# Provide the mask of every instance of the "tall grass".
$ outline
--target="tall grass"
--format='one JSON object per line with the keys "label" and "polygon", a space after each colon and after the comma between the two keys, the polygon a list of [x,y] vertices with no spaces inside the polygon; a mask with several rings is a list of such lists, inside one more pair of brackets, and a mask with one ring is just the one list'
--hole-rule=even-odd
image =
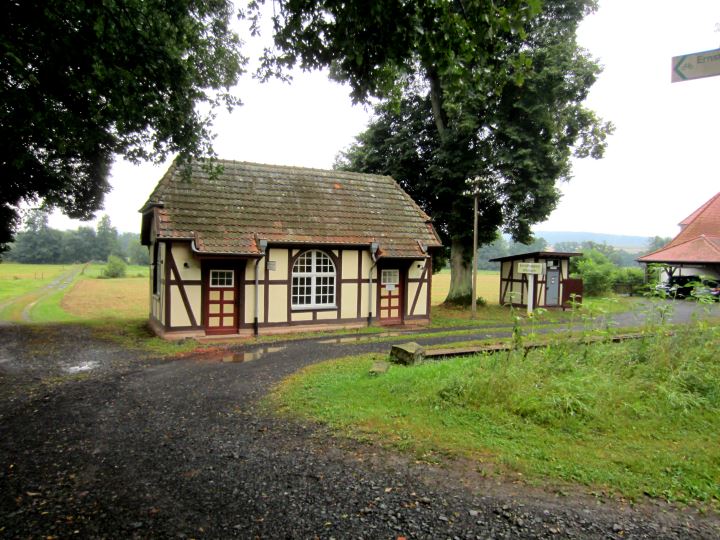
{"label": "tall grass", "polygon": [[617,344],[573,345],[563,341],[526,354],[522,351],[426,363],[408,368],[393,366],[385,376],[372,377],[367,373],[376,356],[369,355],[312,366],[282,383],[270,400],[284,410],[327,423],[348,434],[367,437],[426,456],[448,453],[467,456],[535,478],[577,482],[630,497],[650,496],[719,507],[720,496],[720,399],[720,330],[698,324],[671,336],[650,332],[643,339]]}

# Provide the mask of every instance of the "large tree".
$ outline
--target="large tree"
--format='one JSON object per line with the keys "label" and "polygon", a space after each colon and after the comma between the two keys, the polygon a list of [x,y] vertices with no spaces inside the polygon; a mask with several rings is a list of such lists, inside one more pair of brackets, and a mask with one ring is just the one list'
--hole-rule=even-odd
{"label": "large tree", "polygon": [[19,224],[18,209],[22,202],[44,202],[47,207],[60,207],[69,217],[88,218],[101,207],[104,194],[109,190],[107,175],[114,154],[136,161],[148,159],[159,161],[177,152],[183,160],[210,154],[210,124],[215,106],[224,105],[231,108],[239,102],[229,92],[242,71],[245,60],[240,54],[238,36],[229,28],[234,9],[231,0],[72,0],[13,0],[5,2],[0,27],[0,160],[0,253]]}
{"label": "large tree", "polygon": [[466,296],[470,291],[472,240],[472,199],[465,195],[468,178],[479,178],[481,222],[480,243],[493,242],[500,228],[522,243],[531,240],[531,225],[546,218],[558,202],[557,181],[569,178],[571,155],[600,157],[609,127],[582,104],[600,68],[574,41],[578,23],[596,6],[593,0],[499,1],[372,2],[300,1],[279,1],[274,31],[276,50],[267,54],[265,74],[298,63],[305,68],[330,67],[332,76],[349,83],[355,100],[379,99],[371,125],[339,162],[340,167],[393,175],[432,217],[445,243],[451,245],[451,298]]}

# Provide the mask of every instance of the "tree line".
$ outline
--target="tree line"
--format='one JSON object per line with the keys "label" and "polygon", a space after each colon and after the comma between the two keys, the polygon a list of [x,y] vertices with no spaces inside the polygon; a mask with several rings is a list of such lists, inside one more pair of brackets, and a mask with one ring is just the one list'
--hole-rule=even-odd
{"label": "tree line", "polygon": [[96,227],[82,226],[75,230],[60,230],[52,228],[48,225],[48,211],[40,209],[32,209],[26,217],[24,227],[17,235],[9,250],[4,256],[5,260],[21,263],[44,264],[68,264],[95,261],[107,261],[110,256],[116,256],[129,264],[145,265],[149,264],[149,254],[147,248],[140,243],[139,234],[126,232],[121,233],[112,225],[109,217],[105,215],[101,218]]}

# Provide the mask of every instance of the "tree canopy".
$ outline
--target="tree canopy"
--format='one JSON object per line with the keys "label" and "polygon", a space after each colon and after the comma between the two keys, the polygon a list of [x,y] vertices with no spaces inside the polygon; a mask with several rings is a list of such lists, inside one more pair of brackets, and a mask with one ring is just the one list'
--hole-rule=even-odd
{"label": "tree canopy", "polygon": [[116,255],[133,264],[144,265],[150,264],[148,249],[140,243],[139,233],[119,233],[106,214],[101,218],[95,229],[84,226],[74,230],[62,231],[49,227],[47,210],[33,209],[27,213],[22,230],[17,233],[15,240],[4,257],[8,260],[23,263],[78,263],[107,260],[110,255]]}
{"label": "tree canopy", "polygon": [[[349,17],[330,0],[307,12],[309,3],[284,2],[276,23],[276,42],[283,54],[275,54],[272,65],[280,66],[300,61],[304,67],[329,66],[336,77],[350,82],[355,98],[380,97],[372,124],[340,158],[337,166],[354,170],[393,175],[432,217],[444,243],[451,245],[451,297],[469,294],[472,232],[472,198],[466,195],[468,178],[479,180],[480,243],[492,242],[500,229],[522,243],[531,241],[531,225],[547,218],[560,198],[556,183],[571,177],[571,157],[601,157],[611,128],[582,104],[601,68],[574,40],[578,23],[596,7],[591,0],[547,0],[542,4],[535,2],[441,2],[406,5],[397,30],[400,36],[375,56],[363,53],[366,37],[379,47],[385,22],[384,1],[380,7],[352,8],[350,13],[367,8],[370,13],[366,31],[358,26],[359,16]],[[345,36],[355,34],[355,57]]]}
{"label": "tree canopy", "polygon": [[229,27],[234,8],[231,0],[120,0],[116,2],[45,0],[7,1],[0,26],[0,149],[0,253],[19,224],[18,206],[23,202],[43,202],[49,207],[58,207],[71,218],[89,218],[100,206],[109,187],[107,176],[113,156],[121,155],[131,160],[163,160],[171,154],[180,153],[181,160],[210,155],[211,125],[214,108],[221,105],[231,108],[239,102],[229,91],[243,70],[245,60],[239,51],[239,38]]}

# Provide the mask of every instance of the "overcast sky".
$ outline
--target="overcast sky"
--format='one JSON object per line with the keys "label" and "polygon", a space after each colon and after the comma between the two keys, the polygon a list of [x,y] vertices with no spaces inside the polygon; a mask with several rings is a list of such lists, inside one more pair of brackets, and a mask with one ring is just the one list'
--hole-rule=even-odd
{"label": "overcast sky", "polygon": [[[617,127],[603,160],[582,159],[574,163],[574,179],[561,186],[563,197],[556,210],[536,230],[581,231],[650,236],[674,236],[678,231],[677,223],[720,190],[718,179],[718,143],[720,76],[671,84],[671,57],[720,47],[720,2],[716,0],[600,0],[600,10],[583,22],[578,39],[605,68],[589,97],[588,105]],[[285,165],[331,168],[337,153],[351,143],[365,127],[370,116],[368,109],[351,104],[347,88],[329,81],[324,73],[299,73],[291,85],[278,82],[261,84],[245,74],[236,90],[245,104],[229,114],[221,114],[216,123],[215,150],[221,158]],[[111,176],[113,191],[107,196],[104,211],[120,231],[140,231],[139,210],[168,166],[132,165],[120,160],[113,165]],[[51,227],[74,228],[81,224],[56,214],[51,219]],[[258,45],[250,43],[244,51],[251,55]]]}

